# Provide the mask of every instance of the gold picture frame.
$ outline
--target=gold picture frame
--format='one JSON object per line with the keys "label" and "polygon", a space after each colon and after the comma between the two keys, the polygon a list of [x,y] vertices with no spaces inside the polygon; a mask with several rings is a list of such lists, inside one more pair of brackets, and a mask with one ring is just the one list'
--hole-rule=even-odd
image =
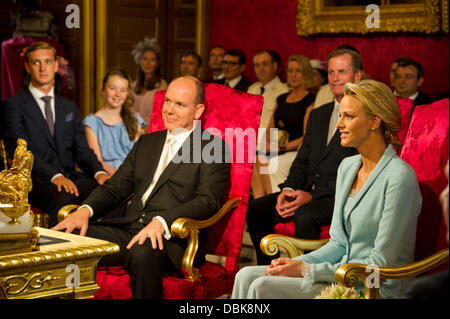
{"label": "gold picture frame", "polygon": [[[376,27],[368,27],[366,24],[366,19],[373,11],[366,12],[366,5],[341,5],[341,3],[353,3],[350,1],[310,0],[298,0],[297,27],[297,33],[301,36],[308,36],[318,34],[340,34],[344,33],[351,34],[388,33],[423,33],[427,34],[438,33],[444,33],[448,34],[448,0],[427,0],[395,1],[390,0],[372,1],[367,2],[377,3],[379,10],[379,25]],[[358,1],[354,3],[362,3]],[[338,5],[330,4],[334,3]]]}

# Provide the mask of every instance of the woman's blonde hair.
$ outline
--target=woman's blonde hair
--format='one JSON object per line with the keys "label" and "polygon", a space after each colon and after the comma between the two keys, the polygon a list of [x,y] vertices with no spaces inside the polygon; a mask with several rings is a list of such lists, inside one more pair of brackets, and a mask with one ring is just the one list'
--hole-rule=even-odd
{"label": "woman's blonde hair", "polygon": [[[289,57],[287,65],[290,62],[294,61],[298,63],[300,67],[302,75],[303,81],[303,87],[308,90],[314,87],[315,86],[313,80],[312,68],[310,62],[310,61],[306,56],[299,54],[295,55],[293,55]],[[288,66],[286,70],[287,71],[288,70]]]}
{"label": "woman's blonde hair", "polygon": [[394,147],[401,147],[401,142],[398,140],[397,135],[401,126],[401,113],[396,99],[390,88],[386,85],[380,82],[373,80],[364,80],[357,83],[346,83],[344,87],[344,96],[349,95],[354,97],[360,101],[363,105],[363,109],[369,118],[375,117],[379,117],[381,120],[380,128],[381,127],[386,145],[393,144]]}

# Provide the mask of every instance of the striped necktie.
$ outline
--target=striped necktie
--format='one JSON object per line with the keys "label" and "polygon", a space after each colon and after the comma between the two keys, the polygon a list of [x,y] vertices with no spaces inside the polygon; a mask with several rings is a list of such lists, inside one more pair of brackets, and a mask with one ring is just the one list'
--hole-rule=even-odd
{"label": "striped necktie", "polygon": [[45,96],[40,98],[45,102],[45,113],[46,119],[50,132],[53,137],[54,134],[54,126],[53,113],[51,109],[51,102],[50,102],[52,97],[50,96]]}

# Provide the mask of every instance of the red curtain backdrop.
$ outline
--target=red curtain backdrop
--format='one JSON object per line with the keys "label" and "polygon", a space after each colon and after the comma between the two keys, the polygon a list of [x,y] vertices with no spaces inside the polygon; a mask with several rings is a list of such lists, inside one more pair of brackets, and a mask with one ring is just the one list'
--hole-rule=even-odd
{"label": "red curtain backdrop", "polygon": [[338,45],[346,43],[355,46],[361,54],[365,71],[374,79],[389,84],[390,64],[395,57],[409,56],[422,64],[425,70],[425,79],[422,90],[434,97],[438,94],[449,90],[449,37],[442,35],[377,35],[325,36],[299,37],[296,30],[297,0],[211,0],[211,6],[210,21],[211,25],[210,36],[210,45],[223,45],[226,49],[237,48],[242,49],[246,54],[248,59],[245,76],[252,81],[256,81],[254,74],[252,61],[254,53],[262,49],[275,49],[281,54],[283,65],[280,76],[285,80],[285,63],[291,54],[303,54],[312,59],[326,60],[328,54]]}

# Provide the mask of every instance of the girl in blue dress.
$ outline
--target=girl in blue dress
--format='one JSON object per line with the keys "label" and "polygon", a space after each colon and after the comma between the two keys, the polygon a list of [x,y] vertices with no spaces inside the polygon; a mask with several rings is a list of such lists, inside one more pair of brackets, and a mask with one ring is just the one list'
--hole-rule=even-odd
{"label": "girl in blue dress", "polygon": [[138,138],[144,133],[145,121],[137,114],[133,113],[132,109],[133,103],[131,89],[131,80],[125,71],[120,68],[113,68],[104,76],[102,87],[103,103],[103,107],[94,114],[90,114],[83,122],[86,135],[89,146],[96,154],[104,169],[108,174],[113,175],[118,168],[122,163]]}

